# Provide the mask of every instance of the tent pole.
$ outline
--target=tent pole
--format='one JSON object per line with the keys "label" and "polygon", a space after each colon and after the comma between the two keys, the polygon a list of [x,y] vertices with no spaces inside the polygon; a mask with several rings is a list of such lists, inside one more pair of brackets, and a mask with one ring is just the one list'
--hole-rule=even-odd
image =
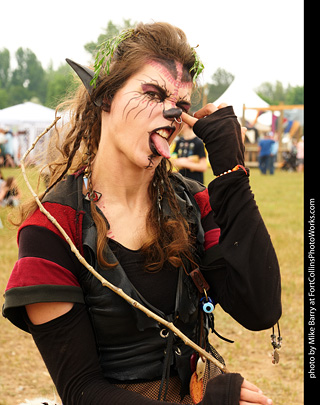
{"label": "tent pole", "polygon": [[277,130],[278,134],[278,141],[279,145],[278,152],[278,163],[280,163],[282,159],[282,151],[283,141],[282,143],[283,136],[283,132],[284,114],[284,107],[283,109],[284,103],[282,102],[279,103],[280,111],[280,116],[278,122]]}
{"label": "tent pole", "polygon": [[242,119],[242,126],[245,126],[245,104],[243,104],[243,108]]}

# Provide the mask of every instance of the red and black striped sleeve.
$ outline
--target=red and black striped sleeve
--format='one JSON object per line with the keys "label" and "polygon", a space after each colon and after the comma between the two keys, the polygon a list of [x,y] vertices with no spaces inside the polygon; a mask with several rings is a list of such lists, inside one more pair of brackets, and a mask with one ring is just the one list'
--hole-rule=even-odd
{"label": "red and black striped sleeve", "polygon": [[209,198],[208,190],[207,188],[193,195],[200,209],[201,215],[201,222],[204,232],[204,236],[205,240],[204,243],[204,247],[205,251],[207,251],[214,246],[219,244],[220,233],[220,229],[215,222],[212,209],[210,205]]}
{"label": "red and black striped sleeve", "polygon": [[5,302],[3,311],[4,315],[14,324],[24,330],[28,331],[27,326],[23,320],[24,306],[28,304],[43,302],[65,302],[84,303],[82,291],[78,281],[78,276],[81,269],[81,264],[71,250],[67,242],[57,234],[43,226],[29,225],[21,229],[19,233],[19,257],[14,267],[8,282],[5,293]]}

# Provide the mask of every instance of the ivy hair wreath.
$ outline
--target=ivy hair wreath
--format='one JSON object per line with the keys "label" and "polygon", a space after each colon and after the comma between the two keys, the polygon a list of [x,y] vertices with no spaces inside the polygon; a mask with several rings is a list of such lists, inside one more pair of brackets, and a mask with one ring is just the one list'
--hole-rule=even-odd
{"label": "ivy hair wreath", "polygon": [[[129,38],[133,35],[139,36],[139,32],[135,32],[135,28],[130,28],[121,31],[118,35],[111,38],[101,43],[94,61],[94,75],[90,83],[90,85],[95,89],[101,70],[108,75],[110,74],[110,67],[112,59],[117,49],[121,43]],[[204,70],[204,66],[195,50],[199,45],[195,47],[191,47],[191,49],[195,59],[193,66],[189,70],[190,73],[194,71],[193,82],[195,84],[198,77],[202,72]]]}

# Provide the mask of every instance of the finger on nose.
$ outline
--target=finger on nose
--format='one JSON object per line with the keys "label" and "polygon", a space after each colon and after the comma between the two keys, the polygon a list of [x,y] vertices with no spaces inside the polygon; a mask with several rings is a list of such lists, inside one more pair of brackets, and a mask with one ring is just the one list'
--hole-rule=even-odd
{"label": "finger on nose", "polygon": [[211,114],[216,111],[217,111],[217,107],[214,104],[210,103],[209,103],[196,112],[195,111],[194,117],[198,118],[202,118]]}
{"label": "finger on nose", "polygon": [[184,122],[191,127],[195,126],[194,125],[198,120],[198,119],[193,117],[188,114],[183,112],[181,116],[181,117],[183,121]]}

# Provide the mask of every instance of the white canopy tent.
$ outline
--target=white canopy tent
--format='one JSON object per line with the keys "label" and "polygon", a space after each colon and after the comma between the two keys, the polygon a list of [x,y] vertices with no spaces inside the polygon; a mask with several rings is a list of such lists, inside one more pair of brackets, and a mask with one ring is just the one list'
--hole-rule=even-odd
{"label": "white canopy tent", "polygon": [[0,124],[10,126],[20,126],[26,124],[36,124],[41,123],[50,124],[54,120],[55,112],[54,110],[35,103],[30,102],[26,102],[21,104],[16,105],[0,110]]}
{"label": "white canopy tent", "polygon": [[25,152],[32,144],[36,137],[46,129],[55,119],[55,110],[46,107],[32,102],[27,102],[13,106],[0,110],[0,127],[4,127],[10,129],[13,133],[26,132],[22,137],[15,137],[17,152],[16,160],[19,160]]}
{"label": "white canopy tent", "polygon": [[[239,78],[235,78],[234,80],[224,93],[216,100],[212,102],[217,106],[222,103],[225,103],[233,106],[235,113],[240,120],[243,116],[243,104],[247,107],[267,107],[270,105],[260,98],[252,88],[248,85],[246,80],[242,80]],[[255,121],[257,114],[257,110],[245,110],[245,119],[251,123]]]}

